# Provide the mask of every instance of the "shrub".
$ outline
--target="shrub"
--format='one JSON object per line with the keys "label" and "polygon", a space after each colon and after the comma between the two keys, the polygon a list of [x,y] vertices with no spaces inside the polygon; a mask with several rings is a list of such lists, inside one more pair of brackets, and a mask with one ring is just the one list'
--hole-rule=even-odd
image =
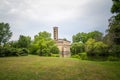
{"label": "shrub", "polygon": [[95,56],[95,53],[93,52],[94,48],[94,43],[96,42],[95,39],[90,39],[92,38],[88,39],[88,40],[85,44],[85,49],[87,53],[88,56]]}
{"label": "shrub", "polygon": [[120,45],[115,45],[111,46],[111,48],[109,50],[110,55],[113,56],[120,57]]}
{"label": "shrub", "polygon": [[51,54],[51,57],[59,57],[59,54]]}
{"label": "shrub", "polygon": [[18,55],[25,56],[27,56],[29,52],[28,49],[24,48],[20,48],[18,51]]}
{"label": "shrub", "polygon": [[81,57],[77,54],[71,56],[72,58],[76,58],[81,59]]}
{"label": "shrub", "polygon": [[80,53],[85,51],[85,48],[84,43],[83,43],[76,42],[72,44],[70,49],[72,54],[72,55]]}
{"label": "shrub", "polygon": [[52,45],[54,46],[51,46],[50,51],[50,53],[54,54],[58,54],[60,52],[58,47],[56,45]]}
{"label": "shrub", "polygon": [[87,60],[88,59],[87,54],[88,53],[79,53],[79,57],[80,56],[82,60]]}
{"label": "shrub", "polygon": [[100,40],[99,42],[95,42],[94,44],[94,48],[93,52],[94,52],[96,56],[108,56],[108,46],[102,42]]}
{"label": "shrub", "polygon": [[86,51],[88,56],[100,56],[104,57],[109,55],[108,52],[108,46],[102,42],[100,41],[98,41],[98,42],[93,39],[89,39],[86,43]]}
{"label": "shrub", "polygon": [[28,50],[26,48],[22,48],[18,49],[19,48],[6,47],[1,47],[0,45],[0,57],[11,56],[24,56],[28,55]]}
{"label": "shrub", "polygon": [[107,60],[110,61],[118,61],[119,59],[117,57],[113,56],[109,56]]}

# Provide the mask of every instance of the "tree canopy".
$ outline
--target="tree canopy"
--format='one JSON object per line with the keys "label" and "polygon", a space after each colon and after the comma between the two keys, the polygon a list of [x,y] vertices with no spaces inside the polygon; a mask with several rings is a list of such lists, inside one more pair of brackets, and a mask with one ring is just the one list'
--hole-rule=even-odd
{"label": "tree canopy", "polygon": [[112,13],[115,13],[115,15],[110,18],[109,21],[109,29],[107,30],[108,32],[109,37],[110,35],[111,41],[113,41],[113,43],[118,45],[119,44],[120,46],[120,0],[112,0],[113,2],[113,4],[111,10]]}
{"label": "tree canopy", "polygon": [[3,43],[4,44],[11,38],[12,34],[11,30],[10,32],[10,27],[8,23],[0,23],[0,45]]}
{"label": "tree canopy", "polygon": [[72,36],[73,43],[74,42],[83,42],[84,43],[90,38],[94,39],[98,41],[101,41],[103,37],[103,34],[101,32],[97,31],[93,31],[88,33],[81,32],[80,34],[80,32],[75,35]]}
{"label": "tree canopy", "polygon": [[[52,53],[59,53],[59,50],[55,44],[54,40],[51,39],[51,34],[45,31],[43,32],[39,32],[38,35],[35,35],[34,40],[31,46],[31,53],[37,54],[41,56],[48,56]],[[53,51],[53,47],[55,50],[56,51]]]}

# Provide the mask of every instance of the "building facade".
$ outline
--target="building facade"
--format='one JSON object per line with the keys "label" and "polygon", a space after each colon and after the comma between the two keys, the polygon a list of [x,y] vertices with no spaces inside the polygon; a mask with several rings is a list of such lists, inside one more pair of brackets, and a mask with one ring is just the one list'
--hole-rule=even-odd
{"label": "building facade", "polygon": [[70,57],[71,56],[70,49],[71,42],[67,40],[63,39],[59,39],[58,36],[58,27],[53,27],[53,33],[54,39],[56,43],[56,44],[58,47],[60,51],[59,55],[60,53],[60,57]]}

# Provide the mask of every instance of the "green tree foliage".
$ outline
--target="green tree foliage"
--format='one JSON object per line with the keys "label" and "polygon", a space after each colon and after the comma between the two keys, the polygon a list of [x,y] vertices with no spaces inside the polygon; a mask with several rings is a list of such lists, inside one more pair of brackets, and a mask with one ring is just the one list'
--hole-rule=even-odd
{"label": "green tree foliage", "polygon": [[95,39],[90,38],[85,44],[85,49],[88,55],[94,55],[93,50],[94,52],[94,45],[96,41],[95,40]]}
{"label": "green tree foliage", "polygon": [[4,44],[11,38],[12,34],[11,30],[10,32],[10,27],[8,23],[0,23],[0,45],[3,43]]}
{"label": "green tree foliage", "polygon": [[112,46],[111,46],[109,50],[110,56],[119,57],[120,57],[120,45],[114,45]]}
{"label": "green tree foliage", "polygon": [[[57,46],[55,46],[55,44],[54,40],[51,39],[51,34],[45,31],[43,32],[39,32],[38,35],[35,35],[34,40],[30,48],[31,53],[33,54],[37,54],[41,56],[50,56],[51,53],[59,53]],[[54,48],[54,49],[53,50],[53,48]]]}
{"label": "green tree foliage", "polygon": [[94,53],[96,53],[96,55],[101,56],[108,56],[108,45],[105,44],[101,41],[97,42],[94,44]]}
{"label": "green tree foliage", "polygon": [[87,33],[82,32],[81,34],[80,32],[78,33],[77,34],[72,36],[73,43],[76,42],[81,42],[85,43],[87,41],[88,37],[87,38]]}
{"label": "green tree foliage", "polygon": [[120,0],[111,0],[113,1],[113,5],[111,9],[111,12],[116,14],[110,18],[109,21],[109,29],[107,30],[108,32],[109,37],[110,36],[112,42],[113,40],[114,44],[119,45],[120,45]]}
{"label": "green tree foliage", "polygon": [[74,44],[74,42],[81,42],[85,43],[89,38],[95,39],[97,41],[101,41],[103,37],[103,34],[101,32],[97,31],[93,31],[88,33],[81,32],[83,33],[78,33],[75,35],[73,35],[72,39]]}
{"label": "green tree foliage", "polygon": [[0,57],[11,56],[24,56],[28,55],[28,50],[24,48],[18,48],[20,49],[11,47],[6,47],[0,46]]}
{"label": "green tree foliage", "polygon": [[89,32],[87,36],[88,36],[88,40],[90,38],[97,40],[95,41],[102,41],[103,35],[101,32],[97,31],[92,31],[94,32]]}
{"label": "green tree foliage", "polygon": [[120,55],[120,46],[119,48],[120,44],[120,0],[112,0],[113,2],[112,8],[111,9],[111,13],[112,13],[115,15],[113,16],[109,19],[109,27],[108,25],[109,28],[107,30],[108,33],[107,34],[104,38],[104,42],[108,44],[109,46],[109,50],[110,56],[112,56],[117,57],[115,56],[119,57]]}
{"label": "green tree foliage", "polygon": [[52,45],[54,46],[51,46],[50,52],[54,54],[58,54],[60,52],[57,46],[56,45]]}
{"label": "green tree foliage", "polygon": [[101,41],[95,41],[97,40],[90,38],[92,39],[90,39],[84,44],[86,45],[85,48],[88,56],[108,56],[108,46]]}
{"label": "green tree foliage", "polygon": [[43,32],[39,32],[37,36],[36,34],[34,37],[34,43],[38,43],[40,39],[41,40],[44,39],[45,41],[50,40],[51,40],[51,34],[45,31]]}
{"label": "green tree foliage", "polygon": [[18,41],[11,41],[9,42],[3,46],[8,47],[18,48]]}
{"label": "green tree foliage", "polygon": [[76,43],[72,43],[70,50],[71,50],[72,55],[74,55],[85,51],[84,48],[85,50],[84,45],[83,43],[74,42]]}
{"label": "green tree foliage", "polygon": [[[18,48],[28,48],[30,46],[31,42],[31,38],[28,36],[20,35],[19,39],[17,44]],[[14,43],[14,45],[15,45],[15,44]]]}

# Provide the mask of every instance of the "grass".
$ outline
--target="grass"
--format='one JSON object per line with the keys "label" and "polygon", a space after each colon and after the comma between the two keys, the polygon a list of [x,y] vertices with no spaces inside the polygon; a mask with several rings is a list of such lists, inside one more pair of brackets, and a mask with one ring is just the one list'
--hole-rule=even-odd
{"label": "grass", "polygon": [[0,80],[119,80],[120,76],[120,62],[110,62],[106,61],[102,62],[82,60],[72,58],[68,58],[50,57],[42,57],[30,55],[29,56],[19,57],[10,57],[0,58]]}

